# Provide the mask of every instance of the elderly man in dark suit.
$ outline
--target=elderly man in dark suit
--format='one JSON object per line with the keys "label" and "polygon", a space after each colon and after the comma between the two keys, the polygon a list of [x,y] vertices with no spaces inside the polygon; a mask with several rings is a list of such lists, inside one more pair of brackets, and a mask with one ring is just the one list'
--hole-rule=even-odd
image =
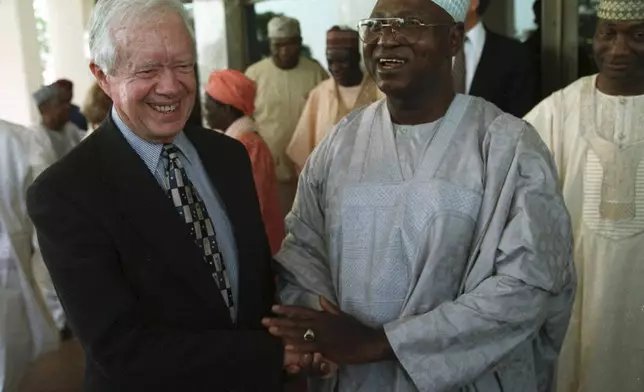
{"label": "elderly man in dark suit", "polygon": [[463,49],[454,59],[454,86],[457,93],[463,93],[483,98],[497,106],[502,110],[518,117],[524,116],[537,102],[537,88],[536,59],[521,43],[515,40],[495,33],[486,28],[480,19],[487,9],[492,0],[470,0],[470,5],[465,23],[466,34]]}
{"label": "elderly man in dark suit", "polygon": [[270,268],[271,256],[261,217],[248,156],[243,146],[231,138],[199,127],[186,125],[195,101],[195,42],[180,0],[101,0],[95,8],[90,29],[91,71],[114,104],[110,117],[76,149],[42,175],[28,193],[28,210],[36,226],[44,258],[72,327],[87,353],[85,391],[281,391],[283,367],[300,364],[298,355],[286,353],[283,343],[261,328],[261,317],[268,315],[275,296]]}

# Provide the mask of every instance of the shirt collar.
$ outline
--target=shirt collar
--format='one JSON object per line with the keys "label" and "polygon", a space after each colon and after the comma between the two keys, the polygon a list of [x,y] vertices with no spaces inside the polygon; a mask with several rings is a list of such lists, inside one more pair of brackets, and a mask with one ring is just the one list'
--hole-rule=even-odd
{"label": "shirt collar", "polygon": [[[161,154],[163,147],[163,145],[159,143],[153,143],[146,140],[135,134],[123,121],[120,117],[114,106],[113,105],[111,113],[113,121],[131,146],[144,162],[148,168],[153,173],[155,173],[161,158]],[[190,161],[186,153],[189,142],[182,130],[175,138],[173,142],[181,152],[184,158],[188,159]]]}
{"label": "shirt collar", "polygon": [[480,47],[484,43],[486,36],[486,31],[484,26],[482,22],[478,22],[473,28],[469,30],[466,34],[467,39],[476,47]]}

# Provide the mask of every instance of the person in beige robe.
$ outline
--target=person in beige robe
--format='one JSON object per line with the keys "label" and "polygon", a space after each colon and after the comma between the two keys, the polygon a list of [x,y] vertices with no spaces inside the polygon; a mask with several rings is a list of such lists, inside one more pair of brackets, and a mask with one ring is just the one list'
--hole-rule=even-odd
{"label": "person in beige robe", "polygon": [[332,78],[321,83],[310,93],[305,107],[294,134],[287,149],[287,154],[294,163],[298,172],[302,169],[306,160],[312,151],[338,122],[353,110],[369,105],[382,97],[376,85],[371,76],[361,70],[360,64],[359,39],[357,31],[334,26],[327,33],[327,47],[326,52],[329,68]]}
{"label": "person in beige robe", "polygon": [[301,55],[302,42],[299,21],[286,17],[275,17],[269,22],[268,29],[272,56],[250,66],[246,71],[246,75],[257,84],[257,90],[255,118],[261,136],[267,144],[275,162],[281,208],[284,213],[290,211],[295,194],[297,179],[293,164],[286,154],[286,149],[290,141],[305,104],[309,92],[322,81],[328,78],[326,71],[316,62]]}
{"label": "person in beige robe", "polygon": [[582,78],[547,98],[524,118],[534,125],[552,152],[560,175],[564,197],[572,218],[575,241],[575,258],[579,279],[575,308],[560,360],[558,392],[644,392],[644,42],[644,3],[640,0],[603,0],[599,6],[597,31],[594,40],[595,59],[600,70],[599,74]]}

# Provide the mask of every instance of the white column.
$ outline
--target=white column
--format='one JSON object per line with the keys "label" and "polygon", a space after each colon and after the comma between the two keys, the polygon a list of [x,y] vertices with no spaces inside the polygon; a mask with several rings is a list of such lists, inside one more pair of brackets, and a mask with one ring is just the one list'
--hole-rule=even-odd
{"label": "white column", "polygon": [[198,62],[198,75],[200,84],[199,89],[200,97],[203,97],[205,92],[205,86],[212,71],[220,69],[225,69],[229,67],[229,62],[227,38],[227,30],[226,7],[224,0],[194,0],[193,5],[193,14]]}
{"label": "white column", "polygon": [[93,6],[94,0],[47,0],[47,11],[49,15],[48,32],[54,75],[56,79],[64,78],[71,80],[74,84],[74,95],[73,102],[80,106],[84,100],[86,94],[94,80],[89,68],[86,28]]}
{"label": "white column", "polygon": [[39,55],[39,48],[32,1],[26,0],[0,0],[0,48],[2,48],[2,61],[0,61],[0,118],[8,121],[25,125],[31,125],[37,121],[39,115],[31,97],[31,93],[38,89],[42,83],[42,64]]}

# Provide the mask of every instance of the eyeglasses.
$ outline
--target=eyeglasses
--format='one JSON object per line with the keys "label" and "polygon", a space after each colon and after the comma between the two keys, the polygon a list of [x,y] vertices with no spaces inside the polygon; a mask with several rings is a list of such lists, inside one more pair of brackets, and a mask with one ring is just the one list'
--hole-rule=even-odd
{"label": "eyeglasses", "polygon": [[378,41],[384,33],[386,27],[390,27],[395,41],[401,44],[414,44],[419,40],[423,31],[427,28],[444,26],[445,27],[450,27],[454,24],[426,24],[416,19],[392,18],[372,18],[360,20],[358,24],[358,30],[360,38],[365,44],[372,44]]}

